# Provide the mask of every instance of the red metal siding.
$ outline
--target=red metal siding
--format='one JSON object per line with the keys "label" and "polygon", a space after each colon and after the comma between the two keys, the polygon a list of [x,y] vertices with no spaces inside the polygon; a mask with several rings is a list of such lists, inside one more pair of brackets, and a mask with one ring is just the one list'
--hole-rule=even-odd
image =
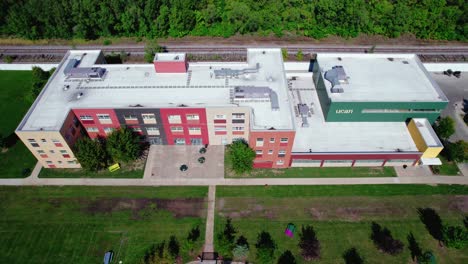
{"label": "red metal siding", "polygon": [[384,160],[382,167],[388,160],[395,159],[403,159],[414,160],[416,163],[420,158],[423,153],[417,152],[410,153],[335,153],[331,154],[325,153],[293,153],[291,157],[291,164],[294,159],[303,159],[318,160],[322,160],[322,164],[323,166],[323,161],[328,160],[353,160],[353,166],[356,160]]}
{"label": "red metal siding", "polygon": [[[168,145],[175,145],[174,140],[177,138],[184,138],[187,146],[191,144],[191,138],[202,138],[202,144],[209,144],[208,132],[207,125],[206,112],[204,108],[164,108],[160,110],[160,114],[164,129],[164,132],[160,133],[165,133]],[[168,118],[169,115],[180,115],[181,120],[181,124],[170,124]],[[200,127],[201,131],[201,135],[190,135],[188,128],[190,127]],[[187,120],[186,115],[188,114],[199,114],[199,119],[197,125],[194,125],[194,120]],[[182,127],[184,131],[172,133],[170,127]]]}
{"label": "red metal siding", "polygon": [[[89,127],[95,127],[99,129],[99,132],[95,133],[88,133],[90,138],[95,138],[99,136],[106,137],[106,134],[103,129],[107,127],[116,129],[120,128],[119,122],[114,110],[112,109],[74,109],[72,110],[85,129]],[[97,114],[107,114],[110,116],[112,123],[110,124],[101,124],[97,117]],[[80,120],[80,115],[88,115],[93,118],[93,122],[91,123],[84,121]]]}
{"label": "red metal siding", "polygon": [[272,168],[274,163],[272,162],[268,162],[269,161],[265,162],[254,162],[253,167],[256,168]]}
{"label": "red metal siding", "polygon": [[[271,168],[284,168],[289,167],[290,163],[292,146],[294,141],[295,131],[287,131],[267,130],[265,131],[251,131],[249,137],[249,144],[252,149],[257,150],[262,150],[263,152],[262,157],[256,157],[254,161],[254,166],[264,166],[255,164],[258,163],[271,162]],[[256,138],[263,138],[263,147],[256,147]],[[284,157],[277,157],[280,150],[286,151]],[[280,143],[280,138],[288,138],[288,143]],[[283,165],[277,165],[277,160],[283,160]],[[274,142],[270,143],[270,138],[275,138]],[[273,154],[268,154],[269,150],[273,150]]]}
{"label": "red metal siding", "polygon": [[154,65],[156,73],[183,73],[187,72],[187,63],[184,61],[154,61]]}

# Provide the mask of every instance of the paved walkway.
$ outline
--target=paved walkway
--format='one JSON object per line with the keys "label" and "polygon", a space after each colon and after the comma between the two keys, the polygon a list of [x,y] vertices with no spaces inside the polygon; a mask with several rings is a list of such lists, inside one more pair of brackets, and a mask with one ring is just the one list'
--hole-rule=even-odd
{"label": "paved walkway", "polygon": [[270,178],[266,179],[258,178],[230,179],[221,178],[201,179],[160,179],[156,180],[144,178],[140,179],[104,179],[82,178],[73,179],[67,178],[38,178],[30,177],[23,179],[0,179],[0,185],[7,185],[16,186],[14,185],[37,186],[48,185],[63,186],[67,185],[74,186],[82,185],[87,186],[200,186],[221,185],[236,186],[259,185],[343,185],[366,184],[463,184],[468,185],[468,177],[462,176],[402,176],[398,177],[381,177],[359,178]]}
{"label": "paved walkway", "polygon": [[205,234],[205,239],[204,252],[214,252],[213,240],[214,226],[215,203],[216,195],[216,186],[212,185],[209,186],[208,197],[208,201],[207,216]]}

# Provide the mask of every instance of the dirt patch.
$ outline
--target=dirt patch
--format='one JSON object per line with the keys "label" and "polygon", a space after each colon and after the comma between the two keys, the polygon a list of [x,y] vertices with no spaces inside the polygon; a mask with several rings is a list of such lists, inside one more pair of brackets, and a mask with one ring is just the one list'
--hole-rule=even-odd
{"label": "dirt patch", "polygon": [[105,198],[90,202],[85,205],[83,210],[87,213],[92,215],[101,213],[108,214],[119,211],[130,210],[134,219],[140,219],[152,212],[155,212],[161,210],[165,210],[171,212],[175,218],[192,217],[200,217],[204,216],[206,211],[203,198],[189,198],[167,199],[162,199],[154,198],[150,199],[144,198],[137,199],[129,198]]}
{"label": "dirt patch", "polygon": [[454,196],[450,197],[449,201],[449,205],[448,207],[452,210],[460,211],[460,212],[464,213],[468,213],[468,196],[464,195],[462,196]]}

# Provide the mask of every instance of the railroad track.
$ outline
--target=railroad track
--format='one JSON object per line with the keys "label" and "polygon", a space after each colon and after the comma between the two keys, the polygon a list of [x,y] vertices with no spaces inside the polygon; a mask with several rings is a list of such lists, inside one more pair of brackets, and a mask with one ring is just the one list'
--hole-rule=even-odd
{"label": "railroad track", "polygon": [[[361,53],[373,51],[375,53],[415,53],[419,55],[463,55],[468,56],[468,46],[406,46],[402,47],[382,46],[345,46],[313,45],[303,46],[295,45],[285,46],[289,53],[296,53],[300,50],[305,53],[332,52],[338,53],[343,52]],[[64,46],[57,46],[53,47],[49,46],[0,46],[0,54],[9,55],[58,55],[63,56],[72,47]],[[209,47],[197,46],[184,46],[168,45],[164,48],[169,52],[182,52],[198,54],[213,53],[224,54],[228,53],[237,54],[244,54],[247,48],[252,46],[213,46]],[[107,53],[124,51],[128,53],[137,55],[144,54],[144,46],[79,46],[75,49],[100,49]],[[282,47],[280,46],[271,46],[274,47]]]}

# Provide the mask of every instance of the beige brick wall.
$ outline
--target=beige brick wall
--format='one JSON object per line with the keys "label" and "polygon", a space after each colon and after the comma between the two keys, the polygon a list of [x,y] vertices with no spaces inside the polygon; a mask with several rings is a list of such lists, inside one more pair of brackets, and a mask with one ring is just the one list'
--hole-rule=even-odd
{"label": "beige brick wall", "polygon": [[[219,145],[228,144],[232,143],[233,138],[244,138],[247,142],[249,137],[250,115],[250,108],[246,107],[220,107],[216,108],[206,108],[207,124],[209,136],[209,140],[211,145]],[[233,123],[232,113],[243,113],[245,116],[244,123]],[[216,135],[215,126],[226,126],[226,135]],[[215,123],[216,115],[226,115],[226,123]],[[238,132],[234,132],[232,127],[244,127],[243,135]]]}

